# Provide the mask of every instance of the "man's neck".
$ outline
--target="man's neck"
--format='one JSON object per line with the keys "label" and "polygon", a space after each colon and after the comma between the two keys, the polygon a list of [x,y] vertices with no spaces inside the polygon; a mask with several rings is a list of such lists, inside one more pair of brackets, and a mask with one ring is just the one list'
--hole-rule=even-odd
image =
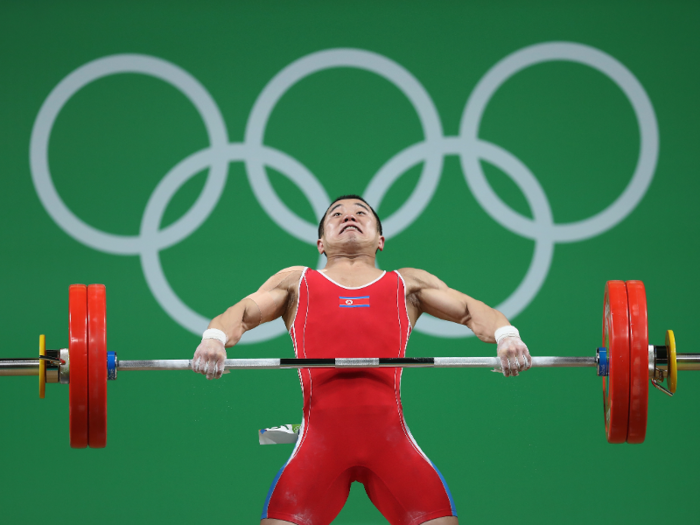
{"label": "man's neck", "polygon": [[376,269],[376,256],[373,254],[362,254],[332,254],[327,257],[327,262],[325,268],[327,270],[354,271],[360,271],[364,269]]}

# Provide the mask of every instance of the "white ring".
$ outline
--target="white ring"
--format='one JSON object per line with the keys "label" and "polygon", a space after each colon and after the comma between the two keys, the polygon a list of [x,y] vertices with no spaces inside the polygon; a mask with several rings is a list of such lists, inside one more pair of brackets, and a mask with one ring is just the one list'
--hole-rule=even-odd
{"label": "white ring", "polygon": [[538,238],[540,232],[536,223],[512,210],[493,192],[485,177],[477,155],[473,154],[472,147],[478,140],[478,129],[487,104],[499,87],[507,80],[521,70],[539,63],[558,60],[578,62],[598,70],[615,82],[629,99],[638,121],[640,132],[640,152],[638,162],[632,178],[623,192],[608,208],[588,219],[561,225],[553,225],[552,240],[562,242],[579,241],[601,234],[619,223],[634,209],[646,192],[653,176],[658,156],[658,126],[651,102],[640,83],[627,68],[608,54],[594,48],[576,43],[554,42],[529,46],[506,57],[493,66],[479,82],[470,96],[465,108],[460,126],[460,137],[464,142],[464,148],[461,158],[463,170],[471,189],[480,205],[500,224],[514,232],[529,238]]}
{"label": "white ring", "polygon": [[[300,240],[313,244],[316,239],[316,226],[295,215],[274,192],[264,168],[272,167],[294,182],[305,195],[320,221],[330,200],[322,184],[304,165],[285,153],[264,145],[264,132],[273,109],[289,88],[308,75],[330,68],[342,67],[359,68],[378,74],[398,87],[415,107],[424,132],[424,140],[397,153],[382,166],[366,187],[364,196],[376,209],[394,182],[411,167],[423,161],[421,177],[408,200],[383,223],[387,239],[410,226],[430,202],[438,184],[445,155],[459,155],[467,183],[479,203],[494,220],[511,231],[535,242],[534,254],[525,277],[513,293],[496,308],[513,318],[532,302],[548,274],[555,242],[572,242],[598,235],[620,223],[637,205],[649,187],[658,159],[658,127],[651,102],[638,80],[618,61],[597,49],[574,43],[545,43],[524,48],[502,59],[486,73],[469,97],[462,116],[459,136],[445,138],[436,108],[422,85],[403,67],[382,55],[358,49],[331,49],[307,55],[284,68],[264,88],[255,103],[245,129],[245,143],[229,144],[223,119],[215,103],[204,87],[186,71],[164,60],[142,55],[116,55],[89,62],[68,75],[53,89],[39,111],[30,139],[30,161],[32,177],[38,196],[51,217],[64,231],[83,244],[104,252],[126,255],[139,254],[147,284],[163,309],[182,326],[199,335],[209,320],[188,307],[176,294],[165,277],[160,260],[160,251],[187,238],[207,219],[222,195],[230,161],[244,161],[251,187],[262,208],[285,231]],[[210,141],[210,146],[185,158],[168,172],[154,190],[144,211],[139,236],[114,235],[89,226],[68,209],[54,186],[48,165],[48,142],[53,125],[61,109],[76,92],[94,80],[116,73],[141,73],[159,78],[179,89],[192,102],[202,116]],[[568,60],[591,66],[611,78],[630,100],[640,127],[640,153],[635,172],[622,194],[603,211],[585,220],[555,225],[545,192],[531,171],[518,159],[500,147],[478,138],[478,130],[483,112],[496,90],[508,79],[526,67],[551,60]],[[487,161],[508,175],[522,191],[534,216],[531,220],[508,207],[488,184],[479,162]],[[163,214],[172,197],[184,183],[205,168],[211,168],[205,186],[192,207],[170,226],[160,229]],[[441,337],[464,337],[473,334],[463,326],[424,316],[415,330]],[[243,343],[268,340],[286,331],[281,319],[246,334]],[[319,267],[325,262],[320,254]]]}
{"label": "white ring", "polygon": [[[218,108],[206,89],[186,71],[162,59],[141,55],[116,55],[98,59],[81,66],[66,77],[53,89],[42,106],[33,127],[30,142],[30,165],[33,182],[40,200],[51,217],[65,232],[80,242],[94,249],[108,253],[127,255],[139,254],[143,246],[143,239],[137,236],[129,236],[107,233],[90,226],[80,219],[64,204],[53,183],[48,163],[48,152],[49,138],[55,121],[62,108],[74,94],[88,84],[100,78],[117,73],[138,73],[156,77],[176,87],[190,100],[202,117],[212,148],[221,148],[227,145],[228,139],[224,121]],[[220,159],[212,163],[205,187],[189,212],[165,229],[171,237],[184,238],[201,224],[214,207],[224,187],[228,165]]]}
{"label": "white ring", "polygon": [[[535,248],[532,260],[524,278],[514,292],[503,302],[495,307],[510,319],[518,315],[532,300],[538,292],[545,280],[553,257],[554,243],[550,235],[552,220],[552,213],[544,192],[534,176],[525,165],[509,153],[499,147],[484,141],[479,141],[473,146],[478,152],[479,158],[489,162],[511,177],[523,193],[533,214],[535,223],[538,227],[539,236],[535,240]],[[415,330],[438,337],[457,338],[470,336],[474,333],[465,326],[438,319],[425,314],[420,317]]]}
{"label": "white ring", "polygon": [[[272,110],[286,91],[303,78],[322,70],[340,67],[357,68],[372,72],[389,80],[405,94],[416,110],[423,129],[426,143],[439,143],[442,138],[442,129],[436,108],[424,88],[405,68],[383,56],[372,52],[354,49],[331,49],[310,54],[290,64],[277,74],[265,87],[255,102],[248,121],[245,136],[246,144],[256,150],[264,143],[264,132]],[[317,235],[317,224],[311,224],[297,217],[275,193],[263,168],[264,162],[258,157],[246,162],[250,184],[258,200],[270,217],[289,234],[314,245]],[[444,159],[437,149],[430,154],[423,155],[425,163],[419,182],[407,202],[386,220],[386,237],[397,233],[410,224],[423,210],[431,199],[439,180]],[[317,191],[310,201],[319,222],[323,216],[330,201],[326,194]],[[373,202],[373,196],[366,193],[365,198],[374,208],[378,208],[378,202]]]}
{"label": "white ring", "polygon": [[[141,255],[141,262],[146,280],[155,298],[164,310],[183,327],[194,333],[201,333],[207,326],[210,319],[194,311],[182,301],[169,284],[162,267],[160,259],[160,247],[154,242],[158,237],[160,224],[168,204],[182,185],[208,165],[214,162],[213,156],[225,158],[227,163],[233,161],[246,161],[251,150],[242,144],[229,144],[226,148],[216,151],[211,149],[203,150],[183,161],[166,175],[152,195],[148,202],[141,225],[140,236],[144,240]],[[306,185],[312,178],[307,169],[291,157],[271,148],[263,147],[266,158],[265,163],[284,174],[300,188],[308,198],[310,191]],[[264,341],[280,335],[287,331],[283,321],[279,319],[269,323],[264,324],[246,333],[240,343],[250,343]]]}

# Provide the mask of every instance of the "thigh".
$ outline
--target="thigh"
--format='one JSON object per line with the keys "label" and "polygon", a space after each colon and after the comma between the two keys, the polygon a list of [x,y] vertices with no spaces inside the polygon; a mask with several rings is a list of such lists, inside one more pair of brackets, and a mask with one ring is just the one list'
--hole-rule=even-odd
{"label": "thigh", "polygon": [[364,481],[366,491],[373,503],[392,525],[416,525],[440,518],[452,516],[456,517],[456,511],[448,486],[439,471],[417,445],[407,429],[400,429],[403,436],[401,440],[392,440],[392,446],[384,449],[374,460],[372,465],[368,465]]}
{"label": "thigh", "polygon": [[299,525],[326,525],[332,522],[345,504],[350,490],[351,478],[349,470],[337,458],[323,457],[322,450],[316,450],[306,444],[280,471],[271,485],[263,510],[262,519],[273,519],[286,521]]}

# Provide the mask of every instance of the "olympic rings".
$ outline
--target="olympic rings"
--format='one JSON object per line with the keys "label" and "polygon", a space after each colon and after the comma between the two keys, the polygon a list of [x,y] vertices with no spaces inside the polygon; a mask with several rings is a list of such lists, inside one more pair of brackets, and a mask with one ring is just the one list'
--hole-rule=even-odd
{"label": "olympic rings", "polygon": [[[408,168],[424,163],[419,181],[406,203],[383,221],[385,237],[392,237],[410,226],[430,202],[439,182],[445,155],[459,156],[465,178],[477,201],[494,220],[508,230],[536,242],[533,257],[523,280],[508,298],[496,307],[510,318],[517,316],[537,295],[549,271],[555,243],[579,241],[602,234],[623,220],[639,203],[652,181],[658,157],[658,126],[653,107],[642,85],[623,64],[600,50],[577,43],[549,42],[522,48],[499,61],[478,82],[464,107],[458,136],[445,136],[433,101],[418,80],[401,65],[377,53],[356,49],[333,49],[312,53],[291,63],[271,79],[253,104],[242,143],[230,143],[221,113],[208,91],[185,70],[160,58],[135,54],[115,55],[94,60],[73,71],[52,90],[37,115],[30,138],[30,164],[33,183],[43,206],[61,229],[80,242],[102,252],[125,255],[139,255],[148,286],[161,307],[179,324],[199,336],[210,320],[186,306],[168,283],[160,261],[160,251],[187,238],[208,218],[222,195],[230,162],[245,162],[247,177],[260,205],[280,228],[301,241],[316,244],[316,226],[295,215],[274,192],[264,168],[270,166],[300,187],[319,221],[330,199],[321,183],[303,164],[285,153],[264,144],[264,134],[271,112],[287,90],[305,77],[322,70],[341,67],[361,69],[372,72],[395,84],[416,109],[425,139],[397,153],[380,168],[362,195],[376,209],[391,186]],[[48,144],[52,128],[61,109],[76,92],[95,80],[116,73],[138,73],[156,77],[179,89],[192,103],[202,117],[211,145],[185,158],[164,176],[147,202],[138,236],[116,235],[99,230],[83,222],[63,203],[52,181],[48,161]],[[572,61],[594,68],[613,80],[630,101],[640,128],[640,153],[634,173],[623,193],[608,207],[592,217],[568,224],[555,224],[547,196],[533,173],[518,159],[505,150],[478,137],[481,118],[490,99],[504,82],[524,68],[547,61]],[[534,218],[524,217],[507,206],[490,187],[480,166],[484,160],[506,173],[523,192]],[[161,229],[162,218],[169,201],[186,181],[209,167],[207,182],[191,209],[171,225]],[[473,335],[467,328],[425,315],[415,330],[439,337],[465,337]],[[265,341],[287,331],[279,319],[244,335],[243,343]]]}

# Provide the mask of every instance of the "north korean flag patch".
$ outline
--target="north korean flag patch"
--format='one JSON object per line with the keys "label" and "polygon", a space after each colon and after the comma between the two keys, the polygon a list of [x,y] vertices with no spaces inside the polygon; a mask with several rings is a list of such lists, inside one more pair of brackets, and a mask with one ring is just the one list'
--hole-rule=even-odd
{"label": "north korean flag patch", "polygon": [[370,307],[370,296],[347,297],[339,296],[339,306],[345,308]]}

